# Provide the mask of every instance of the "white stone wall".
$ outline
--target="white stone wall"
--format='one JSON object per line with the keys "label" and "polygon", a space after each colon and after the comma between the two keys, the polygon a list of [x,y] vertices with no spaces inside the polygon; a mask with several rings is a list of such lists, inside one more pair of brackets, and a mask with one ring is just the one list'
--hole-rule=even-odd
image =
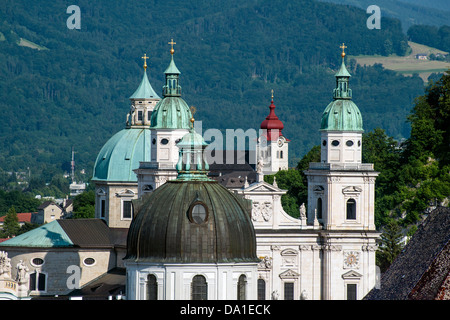
{"label": "white stone wall", "polygon": [[246,289],[246,300],[255,300],[257,297],[256,293],[257,267],[256,263],[226,263],[213,264],[209,263],[197,264],[152,264],[129,262],[125,262],[127,270],[127,299],[132,300],[146,300],[147,278],[149,274],[155,275],[157,279],[158,295],[159,300],[191,300],[191,285],[193,277],[200,274],[206,278],[208,288],[207,291],[208,300],[237,300],[237,286],[239,277],[244,274],[247,280]]}

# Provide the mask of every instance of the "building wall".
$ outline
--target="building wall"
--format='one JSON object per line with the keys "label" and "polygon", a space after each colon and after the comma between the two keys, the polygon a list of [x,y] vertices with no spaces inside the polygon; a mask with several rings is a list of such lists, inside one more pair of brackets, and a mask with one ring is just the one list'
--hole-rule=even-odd
{"label": "building wall", "polygon": [[246,300],[256,300],[256,293],[257,267],[256,263],[205,264],[148,264],[142,263],[126,262],[127,272],[127,299],[132,300],[146,300],[147,283],[148,275],[155,275],[157,279],[158,293],[158,300],[191,300],[191,287],[192,279],[197,275],[201,275],[205,277],[208,285],[207,294],[208,300],[237,300],[237,286],[239,277],[244,274],[247,280],[246,289]]}
{"label": "building wall", "polygon": [[[34,291],[30,292],[30,296],[49,295],[63,295],[77,288],[68,288],[72,285],[76,285],[75,279],[79,277],[79,287],[102,275],[115,266],[116,257],[113,249],[90,249],[68,248],[54,249],[32,248],[22,248],[4,247],[3,249],[8,252],[8,255],[11,260],[11,265],[15,267],[19,262],[21,260],[25,263],[28,269],[28,275],[36,272],[46,274],[46,286],[44,291]],[[94,258],[95,262],[91,265],[85,265],[85,258]],[[41,265],[37,265],[32,262],[36,258],[40,258],[45,262]],[[12,274],[12,278],[16,278],[16,274]],[[13,268],[13,272],[17,272],[15,268]]]}

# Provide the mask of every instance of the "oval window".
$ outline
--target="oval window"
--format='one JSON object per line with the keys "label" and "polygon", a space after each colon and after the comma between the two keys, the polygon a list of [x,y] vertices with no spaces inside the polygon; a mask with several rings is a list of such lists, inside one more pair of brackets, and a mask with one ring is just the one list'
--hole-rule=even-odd
{"label": "oval window", "polygon": [[165,138],[164,137],[161,141],[161,144],[166,145],[169,143],[169,140]]}
{"label": "oval window", "polygon": [[32,264],[32,265],[36,266],[40,266],[44,264],[44,260],[41,258],[34,258],[34,260],[33,258],[31,262]]}
{"label": "oval window", "polygon": [[352,142],[354,141],[348,140],[346,143],[347,146],[349,147],[353,146],[354,143]]}
{"label": "oval window", "polygon": [[322,145],[325,146],[326,146],[327,142],[326,140],[323,140]]}
{"label": "oval window", "polygon": [[154,144],[156,144],[156,139],[153,139],[152,142]]}
{"label": "oval window", "polygon": [[359,139],[358,143],[358,147],[362,146],[361,145],[361,141]]}
{"label": "oval window", "polygon": [[332,145],[336,147],[337,146],[341,143],[337,140],[333,140],[332,143]]}
{"label": "oval window", "polygon": [[94,264],[95,264],[95,259],[93,258],[85,258],[83,262],[85,265],[90,266]]}
{"label": "oval window", "polygon": [[190,215],[190,220],[195,223],[198,224],[200,224],[206,221],[207,217],[207,210],[205,206],[199,203],[197,203],[191,208]]}

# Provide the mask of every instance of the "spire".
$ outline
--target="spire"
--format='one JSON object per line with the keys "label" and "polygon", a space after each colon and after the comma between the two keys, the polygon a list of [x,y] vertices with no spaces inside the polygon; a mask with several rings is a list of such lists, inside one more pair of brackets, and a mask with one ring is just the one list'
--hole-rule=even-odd
{"label": "spire", "polygon": [[150,58],[144,54],[144,56],[140,58],[144,59],[144,64],[143,66],[144,70],[144,74],[141,82],[137,89],[129,99],[160,99],[160,98],[153,89],[148,79],[146,69],[147,69],[147,65],[146,60]]}
{"label": "spire", "polygon": [[347,69],[345,65],[345,48],[347,48],[343,42],[340,47],[342,50],[341,56],[342,58],[342,62],[340,68],[336,74],[335,73],[336,81],[336,87],[333,92],[333,95],[334,99],[351,99],[352,95],[352,91],[349,87],[349,79],[351,76]]}
{"label": "spire", "polygon": [[191,110],[192,117],[191,120],[191,127],[189,131],[177,144],[179,148],[179,159],[176,167],[178,174],[177,180],[182,181],[207,181],[211,180],[207,176],[209,168],[204,151],[208,145],[200,134],[196,133],[194,129],[194,123],[195,121],[194,116],[196,109],[192,105]]}
{"label": "spire", "polygon": [[181,96],[181,86],[178,84],[180,72],[176,66],[173,58],[174,52],[173,45],[176,44],[172,39],[168,44],[172,45],[171,46],[171,51],[170,49],[171,57],[171,61],[168,67],[164,72],[166,77],[166,83],[163,87],[163,93],[164,97],[169,96]]}
{"label": "spire", "polygon": [[280,135],[281,137],[281,131],[284,127],[283,123],[279,119],[276,115],[275,112],[274,97],[273,90],[271,90],[271,103],[269,107],[270,110],[269,114],[261,124],[260,128],[264,130],[267,130],[267,139],[268,141],[277,140]]}

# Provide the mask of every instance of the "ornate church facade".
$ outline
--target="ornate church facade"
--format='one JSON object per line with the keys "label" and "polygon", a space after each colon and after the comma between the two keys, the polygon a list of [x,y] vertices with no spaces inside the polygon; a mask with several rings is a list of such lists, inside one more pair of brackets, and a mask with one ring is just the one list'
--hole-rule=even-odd
{"label": "ornate church facade", "polygon": [[[330,300],[361,299],[375,286],[377,275],[375,261],[376,240],[379,236],[374,223],[375,172],[372,164],[361,163],[362,137],[362,117],[358,108],[353,102],[343,51],[341,67],[336,74],[336,87],[333,92],[333,100],[323,112],[320,130],[321,146],[321,163],[311,163],[305,173],[308,179],[308,204],[300,206],[300,219],[293,218],[282,209],[281,198],[287,191],[264,181],[264,176],[288,169],[289,139],[282,134],[283,122],[276,116],[273,92],[268,115],[260,127],[263,132],[256,149],[257,163],[253,173],[256,179],[246,176],[241,184],[226,188],[206,174],[208,166],[199,153],[181,152],[180,147],[190,137],[190,143],[204,145],[201,135],[193,133],[192,122],[194,112],[183,99],[179,71],[174,61],[173,41],[171,41],[171,60],[166,70],[162,99],[155,93],[147,77],[147,56],[144,55],[144,75],[138,88],[130,98],[131,105],[124,128],[109,139],[97,155],[93,176],[96,198],[95,221],[104,221],[110,231],[83,220],[76,229],[73,223],[54,225],[55,233],[67,240],[55,250],[55,242],[47,240],[45,250],[66,251],[79,255],[73,244],[79,244],[92,248],[97,239],[93,236],[87,241],[78,230],[102,230],[105,239],[99,249],[105,257],[103,263],[98,253],[91,252],[89,257],[78,258],[81,267],[98,268],[82,281],[81,286],[87,286],[114,267],[125,268],[127,299],[293,299]],[[63,294],[69,292],[64,287],[67,276],[63,271],[58,276],[61,280],[61,288],[47,289],[46,293]],[[33,258],[22,254],[25,248],[12,249],[9,254],[13,260]],[[38,271],[50,278],[53,272],[50,261],[45,261]],[[14,241],[6,241],[2,247],[20,246],[17,236]],[[231,221],[240,221],[245,234],[240,234]],[[96,264],[87,265],[84,260],[98,256]],[[166,239],[159,233],[160,229],[171,231]],[[108,231],[118,240],[114,243],[109,241]],[[213,221],[222,222],[221,230]],[[36,240],[42,238],[34,231]],[[161,252],[154,243],[160,243]],[[43,261],[50,256],[42,254]],[[224,248],[219,243],[229,243]]]}

